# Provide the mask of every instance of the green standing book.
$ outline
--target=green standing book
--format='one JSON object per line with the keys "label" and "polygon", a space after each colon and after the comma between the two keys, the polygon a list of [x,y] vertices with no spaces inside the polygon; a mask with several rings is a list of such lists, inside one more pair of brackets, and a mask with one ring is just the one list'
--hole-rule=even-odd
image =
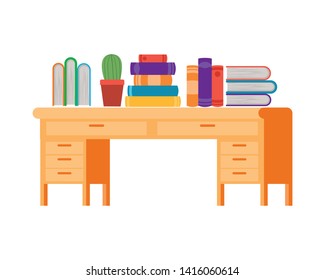
{"label": "green standing book", "polygon": [[65,60],[64,67],[64,106],[70,105],[74,105],[77,106],[78,104],[78,79],[77,62],[75,58],[71,57],[70,57]]}

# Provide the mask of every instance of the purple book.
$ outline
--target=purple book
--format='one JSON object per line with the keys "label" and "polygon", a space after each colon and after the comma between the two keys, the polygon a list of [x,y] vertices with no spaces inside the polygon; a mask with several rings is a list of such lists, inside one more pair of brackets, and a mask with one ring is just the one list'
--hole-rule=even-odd
{"label": "purple book", "polygon": [[141,62],[132,62],[130,66],[131,75],[174,75],[176,71],[176,66],[174,62],[147,62],[143,63]]}
{"label": "purple book", "polygon": [[198,92],[198,105],[203,107],[207,107],[212,105],[212,59],[210,58],[199,58],[198,63],[198,87],[199,85]]}

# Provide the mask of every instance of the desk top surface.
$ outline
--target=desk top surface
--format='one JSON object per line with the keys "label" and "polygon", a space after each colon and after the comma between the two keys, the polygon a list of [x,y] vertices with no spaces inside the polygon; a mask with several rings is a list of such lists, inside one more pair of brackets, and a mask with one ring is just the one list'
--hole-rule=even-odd
{"label": "desk top surface", "polygon": [[261,117],[261,111],[274,111],[281,110],[292,111],[288,108],[262,108],[258,107],[250,108],[238,108],[216,107],[210,107],[206,108],[198,107],[194,108],[188,107],[176,107],[171,108],[161,107],[155,108],[137,107],[133,108],[119,107],[45,107],[43,108],[38,108],[34,109],[33,114],[35,118],[44,119],[74,119],[78,120],[87,119],[257,119]]}

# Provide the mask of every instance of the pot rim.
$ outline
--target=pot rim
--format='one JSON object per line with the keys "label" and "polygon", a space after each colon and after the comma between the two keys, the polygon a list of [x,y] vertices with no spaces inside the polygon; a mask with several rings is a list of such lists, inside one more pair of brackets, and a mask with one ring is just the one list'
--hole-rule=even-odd
{"label": "pot rim", "polygon": [[124,80],[100,80],[100,85],[124,85]]}

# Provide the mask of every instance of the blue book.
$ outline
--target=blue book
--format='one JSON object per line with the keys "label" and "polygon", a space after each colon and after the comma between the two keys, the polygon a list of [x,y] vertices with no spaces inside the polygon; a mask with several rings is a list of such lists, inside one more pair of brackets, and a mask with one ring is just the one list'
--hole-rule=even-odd
{"label": "blue book", "polygon": [[128,86],[128,96],[177,96],[178,94],[178,86],[173,85],[171,86],[161,86],[155,85],[157,86]]}
{"label": "blue book", "polygon": [[274,93],[277,89],[277,85],[274,81],[270,80],[226,80],[227,84],[227,90],[226,94],[261,94],[266,93],[270,94]]}
{"label": "blue book", "polygon": [[78,66],[78,105],[86,105],[91,106],[91,69],[89,65],[85,63],[83,63]]}

